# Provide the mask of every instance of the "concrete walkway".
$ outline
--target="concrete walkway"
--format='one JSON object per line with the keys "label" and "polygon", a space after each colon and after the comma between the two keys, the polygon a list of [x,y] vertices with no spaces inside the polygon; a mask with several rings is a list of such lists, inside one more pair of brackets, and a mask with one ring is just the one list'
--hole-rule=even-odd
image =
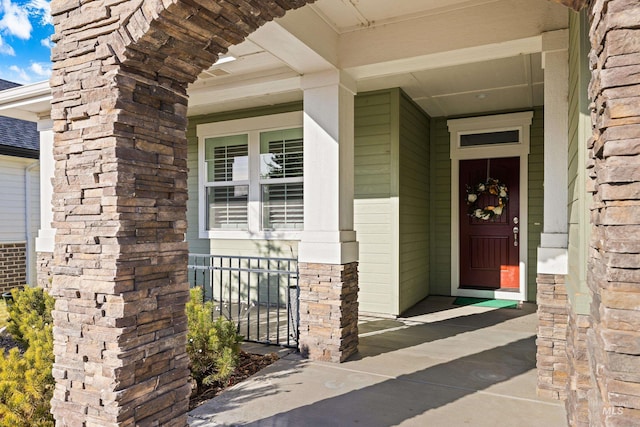
{"label": "concrete walkway", "polygon": [[291,353],[248,380],[228,390],[190,413],[190,427],[227,426],[352,426],[375,427],[398,426],[473,426],[508,427],[542,426],[547,427],[567,425],[562,403],[536,397],[535,344],[536,317],[535,306],[526,304],[520,309],[496,309],[472,306],[461,307],[452,305],[453,298],[431,297],[412,309],[408,315],[399,319],[361,318],[359,354],[342,364],[311,362]]}

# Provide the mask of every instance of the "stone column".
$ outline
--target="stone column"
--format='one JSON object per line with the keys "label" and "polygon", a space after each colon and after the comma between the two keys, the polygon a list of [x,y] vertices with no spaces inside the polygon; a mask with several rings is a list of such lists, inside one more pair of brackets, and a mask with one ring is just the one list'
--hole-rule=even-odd
{"label": "stone column", "polygon": [[592,326],[587,332],[587,351],[591,369],[592,387],[589,393],[590,425],[623,426],[640,425],[640,315],[640,203],[640,99],[638,87],[640,83],[640,3],[636,0],[593,0],[590,7],[591,23],[590,31],[592,79],[589,90],[592,103],[593,138],[590,142],[590,191],[594,194],[591,209],[592,233],[587,281],[592,294],[591,312]]}
{"label": "stone column", "polygon": [[537,350],[538,384],[538,394],[555,399],[565,399],[568,379],[568,363],[566,351],[567,317],[567,294],[565,280],[568,270],[567,198],[568,128],[568,31],[562,30],[543,34],[543,59],[545,95],[544,116],[544,206],[543,231],[538,249],[537,278],[538,327]]}
{"label": "stone column", "polygon": [[52,181],[54,175],[55,163],[53,157],[53,121],[49,118],[42,120],[37,123],[40,139],[40,228],[37,236],[35,240],[35,246],[37,257],[37,276],[36,281],[38,286],[48,290],[51,286],[51,270],[53,258],[55,231],[52,227],[53,218],[52,199],[53,190]]}
{"label": "stone column", "polygon": [[55,390],[51,404],[57,426],[176,426],[185,427],[190,388],[186,338],[187,322],[184,305],[188,299],[186,224],[187,178],[187,87],[231,45],[239,43],[261,25],[295,7],[303,6],[307,0],[196,2],[146,0],[142,2],[53,2],[51,11],[55,28],[51,84],[55,171],[53,203],[53,226],[56,230],[51,294],[56,298],[54,316]]}
{"label": "stone column", "polygon": [[342,362],[357,351],[358,335],[357,329],[358,307],[357,299],[358,285],[357,265],[358,247],[353,229],[354,155],[353,124],[355,83],[336,70],[323,72],[303,77],[304,102],[304,232],[299,246],[300,292],[300,349],[312,359]]}

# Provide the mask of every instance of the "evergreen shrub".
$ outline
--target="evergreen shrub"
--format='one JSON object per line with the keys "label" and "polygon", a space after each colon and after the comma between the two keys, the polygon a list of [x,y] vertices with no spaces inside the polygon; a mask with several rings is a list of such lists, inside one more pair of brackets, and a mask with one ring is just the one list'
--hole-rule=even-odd
{"label": "evergreen shrub", "polygon": [[13,303],[8,305],[9,319],[7,328],[16,341],[24,345],[26,351],[21,355],[18,348],[11,349],[8,354],[0,354],[0,427],[54,427],[54,422],[49,410],[55,384],[52,374],[53,356],[53,343],[51,311],[55,300],[40,288],[25,287],[23,290],[12,290]]}
{"label": "evergreen shrub", "polygon": [[232,321],[220,316],[216,317],[214,313],[214,306],[211,301],[203,302],[203,296],[201,288],[191,288],[191,300],[185,305],[188,318],[188,333],[187,352],[190,358],[190,366],[192,378],[196,381],[199,390],[205,385],[226,381],[234,371],[238,362],[240,347],[243,337],[236,332],[236,326]]}

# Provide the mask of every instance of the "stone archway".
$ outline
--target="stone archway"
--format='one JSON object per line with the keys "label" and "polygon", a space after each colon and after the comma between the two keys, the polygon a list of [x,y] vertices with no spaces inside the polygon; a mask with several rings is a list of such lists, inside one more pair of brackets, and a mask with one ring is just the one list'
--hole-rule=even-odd
{"label": "stone archway", "polygon": [[52,292],[56,299],[54,338],[56,388],[51,406],[57,425],[89,425],[112,426],[147,425],[184,426],[190,393],[184,306],[188,298],[186,225],[187,175],[187,149],[186,136],[187,87],[231,45],[239,42],[264,23],[308,2],[304,0],[161,1],[154,0],[138,2],[53,2],[52,11],[55,27],[54,70],[51,80],[53,102],[55,175],[54,182],[54,226],[57,230],[54,258]]}
{"label": "stone archway", "polygon": [[[57,230],[54,258],[52,293],[57,298],[54,328],[56,361],[53,372],[57,383],[52,406],[57,425],[145,425],[185,426],[189,391],[187,358],[184,347],[186,328],[184,305],[188,297],[186,273],[187,247],[183,237],[186,230],[186,87],[221,54],[267,21],[312,1],[298,0],[184,0],[171,3],[153,0],[137,2],[54,2],[52,6],[55,28],[52,116],[55,135],[54,226]],[[638,112],[626,99],[637,82],[635,68],[617,73],[606,68],[637,67],[637,44],[620,42],[615,49],[607,49],[619,40],[633,40],[637,31],[638,6],[631,0],[593,0],[591,5],[594,70],[591,98],[595,100],[591,177],[599,183],[594,185],[593,234],[589,281],[594,298],[592,323],[582,355],[589,354],[591,390],[593,424],[619,415],[619,407],[636,417],[637,384],[637,337],[632,333],[638,329],[636,297],[638,246],[624,237],[638,232],[637,166],[618,163],[622,156],[637,158]],[[587,0],[553,0],[578,10],[587,4]],[[630,63],[608,64],[607,58],[615,54],[628,55]],[[311,264],[306,281],[320,275]],[[334,273],[339,277],[352,275],[352,267]],[[628,317],[618,319],[621,309]]]}

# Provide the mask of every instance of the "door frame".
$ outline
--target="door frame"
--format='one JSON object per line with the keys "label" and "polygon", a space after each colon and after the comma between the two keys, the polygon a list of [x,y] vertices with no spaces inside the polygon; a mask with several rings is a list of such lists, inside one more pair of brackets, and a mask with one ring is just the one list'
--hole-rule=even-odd
{"label": "door frame", "polygon": [[[530,129],[533,116],[533,111],[526,112],[448,120],[447,124],[450,134],[451,184],[451,202],[450,206],[451,222],[451,295],[468,297],[489,298],[524,301],[527,295],[528,222],[528,157],[530,149]],[[460,270],[459,265],[460,260],[459,205],[462,199],[459,193],[459,160],[490,158],[500,158],[502,157],[519,157],[520,161],[520,232],[519,261],[519,287],[518,292],[509,291],[489,290],[459,289]],[[460,135],[506,131],[519,130],[519,142],[463,147],[460,143]]]}

